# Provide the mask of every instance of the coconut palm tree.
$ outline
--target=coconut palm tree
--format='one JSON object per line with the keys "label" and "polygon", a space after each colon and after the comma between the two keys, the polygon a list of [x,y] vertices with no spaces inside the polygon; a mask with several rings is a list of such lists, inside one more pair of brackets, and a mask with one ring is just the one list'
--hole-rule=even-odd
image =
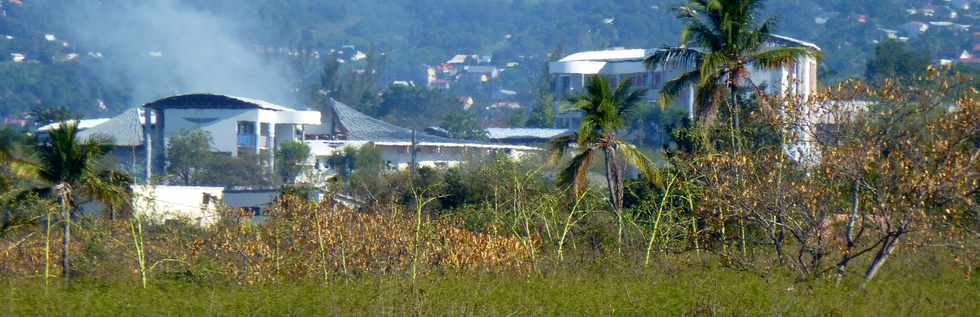
{"label": "coconut palm tree", "polygon": [[609,195],[610,208],[617,214],[620,224],[620,240],[622,228],[622,215],[624,191],[624,170],[618,155],[622,153],[625,163],[635,166],[648,181],[656,181],[658,176],[656,168],[652,161],[634,146],[619,138],[617,132],[625,126],[628,116],[637,106],[645,94],[645,90],[632,90],[628,79],[613,89],[606,78],[599,76],[589,80],[585,93],[569,100],[571,107],[563,111],[579,111],[584,115],[577,134],[555,139],[551,145],[554,162],[561,160],[571,143],[577,144],[577,153],[560,172],[558,178],[559,184],[563,186],[573,185],[577,194],[581,194],[587,186],[589,170],[598,155],[603,154],[606,183]]}
{"label": "coconut palm tree", "polygon": [[[666,83],[660,92],[660,103],[662,107],[669,107],[673,98],[688,87],[694,87],[694,110],[700,124],[710,127],[716,119],[723,96],[728,93],[733,129],[738,130],[738,92],[747,82],[751,84],[749,69],[776,69],[791,65],[804,57],[820,58],[820,51],[809,47],[771,47],[765,44],[773,37],[772,32],[775,22],[775,18],[760,19],[763,0],[688,0],[686,4],[678,8],[678,16],[685,24],[680,40],[680,47],[669,47],[658,50],[646,60],[648,67],[664,66],[691,70]],[[762,92],[753,83],[752,85],[756,92]]]}
{"label": "coconut palm tree", "polygon": [[40,178],[52,186],[52,194],[57,197],[61,205],[63,221],[63,276],[68,280],[70,269],[70,258],[69,254],[71,219],[75,205],[75,195],[79,194],[97,198],[108,198],[117,199],[126,193],[118,187],[123,187],[116,181],[106,181],[107,177],[97,167],[98,161],[104,157],[109,148],[105,141],[94,138],[79,140],[77,123],[62,123],[59,127],[50,131],[50,140],[38,147],[38,174]]}

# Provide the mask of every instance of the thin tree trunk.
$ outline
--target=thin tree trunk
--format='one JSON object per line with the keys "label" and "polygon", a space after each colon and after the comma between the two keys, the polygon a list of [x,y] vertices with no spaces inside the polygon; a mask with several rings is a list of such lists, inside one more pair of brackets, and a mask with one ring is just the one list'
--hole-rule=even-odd
{"label": "thin tree trunk", "polygon": [[862,288],[866,287],[870,282],[875,277],[894,250],[901,235],[901,233],[894,235],[888,239],[878,252],[874,260],[865,275],[865,280],[862,286]]}
{"label": "thin tree trunk", "polygon": [[777,254],[778,260],[780,264],[785,264],[785,254],[783,248],[784,243],[786,238],[785,232],[785,228],[783,226],[784,221],[781,215],[776,218],[777,222],[775,225],[779,228],[773,229],[776,230],[776,239],[774,240],[774,244],[775,250]]}
{"label": "thin tree trunk", "polygon": [[846,226],[846,248],[841,260],[838,265],[837,270],[836,285],[840,285],[843,279],[850,261],[853,257],[852,253],[855,245],[855,236],[854,232],[859,208],[859,198],[860,190],[859,185],[856,181],[854,185],[854,190],[852,194],[852,206],[851,211],[848,217],[848,222]]}
{"label": "thin tree trunk", "polygon": [[67,285],[70,275],[70,258],[69,254],[70,238],[70,233],[71,217],[67,203],[67,193],[61,192],[60,198],[62,213],[64,219],[63,230],[63,263],[62,272]]}

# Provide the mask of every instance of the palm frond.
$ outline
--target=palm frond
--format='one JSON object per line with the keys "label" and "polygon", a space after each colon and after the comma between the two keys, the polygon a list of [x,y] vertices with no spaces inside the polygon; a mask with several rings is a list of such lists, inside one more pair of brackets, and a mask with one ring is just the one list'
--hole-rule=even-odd
{"label": "palm frond", "polygon": [[681,33],[680,43],[685,47],[693,47],[704,48],[710,51],[716,51],[721,50],[724,46],[726,41],[725,36],[720,27],[711,23],[707,23],[700,19],[689,19],[687,24],[684,28]]}
{"label": "palm frond", "polygon": [[549,143],[550,161],[555,164],[559,164],[567,151],[570,143],[576,142],[577,138],[576,134],[569,134],[553,138]]}
{"label": "palm frond", "polygon": [[596,121],[600,118],[596,118],[596,116],[586,115],[582,120],[577,135],[576,143],[580,146],[586,146],[591,143],[595,140],[600,137],[601,133],[601,123]]}
{"label": "palm frond", "polygon": [[702,81],[707,78],[722,78],[727,70],[729,65],[733,62],[729,56],[721,52],[713,52],[705,55],[704,60],[700,68],[700,77]]}
{"label": "palm frond", "polygon": [[804,47],[782,47],[766,49],[750,56],[754,66],[760,69],[773,69],[780,68],[794,64],[801,58],[806,57],[818,59],[821,57],[821,53],[815,49]]}
{"label": "palm frond", "polygon": [[577,196],[584,192],[588,185],[588,173],[594,159],[595,150],[591,148],[587,148],[574,157],[565,168],[561,170],[558,176],[558,184],[561,186],[573,186]]}
{"label": "palm frond", "polygon": [[627,163],[636,167],[647,182],[662,188],[663,184],[659,169],[656,166],[654,162],[650,159],[641,151],[633,145],[621,141],[617,143],[617,148],[622,152]]}
{"label": "palm frond", "polygon": [[672,68],[684,68],[697,67],[701,64],[704,54],[696,49],[679,47],[663,47],[665,48],[658,49],[644,61],[647,67],[652,69],[661,66]]}
{"label": "palm frond", "polygon": [[685,89],[697,83],[700,75],[698,71],[693,71],[687,72],[672,80],[666,82],[659,92],[659,101],[661,109],[668,109],[672,104],[674,99]]}
{"label": "palm frond", "polygon": [[710,75],[707,80],[702,79],[695,87],[695,101],[694,99],[695,114],[701,124],[708,126],[712,125],[718,113],[721,101],[721,96],[725,89],[721,81],[721,74],[716,73]]}

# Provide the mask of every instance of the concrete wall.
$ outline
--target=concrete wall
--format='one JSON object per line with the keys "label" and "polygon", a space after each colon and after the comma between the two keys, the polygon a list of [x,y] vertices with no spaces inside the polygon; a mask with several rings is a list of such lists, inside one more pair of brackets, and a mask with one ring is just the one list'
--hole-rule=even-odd
{"label": "concrete wall", "polygon": [[217,201],[212,200],[205,203],[205,194],[209,195],[219,201],[223,195],[223,188],[219,187],[154,186],[136,185],[132,187],[134,212],[141,214],[155,221],[162,221],[180,219],[201,226],[210,226],[218,220],[217,209]]}
{"label": "concrete wall", "polygon": [[[164,118],[164,144],[169,144],[169,138],[182,131],[200,129],[210,133],[213,140],[213,150],[220,152],[227,152],[237,156],[238,142],[238,121],[260,122],[265,110],[251,109],[246,110],[232,109],[167,109]],[[186,119],[209,119],[214,117],[215,121],[204,123],[197,123]]]}
{"label": "concrete wall", "polygon": [[[209,132],[213,138],[213,151],[232,153],[237,156],[238,144],[238,122],[243,121],[255,123],[256,144],[263,149],[269,149],[274,148],[275,141],[300,140],[300,136],[295,131],[296,127],[311,123],[319,123],[319,113],[310,111],[276,111],[261,109],[166,109],[164,116],[163,145],[167,144],[171,136],[186,130],[200,129]],[[260,136],[262,123],[270,125],[270,136]],[[214,121],[199,123],[201,120],[214,119]]]}
{"label": "concrete wall", "polygon": [[[520,159],[536,151],[529,150],[511,149],[456,145],[452,146],[431,145],[423,143],[418,148],[416,159],[419,166],[425,166],[439,168],[456,166],[463,162],[470,161],[498,154],[503,154],[515,159]],[[375,148],[382,157],[383,168],[404,170],[409,168],[411,163],[411,152],[409,143],[403,144],[374,144]],[[338,154],[345,146],[336,144],[328,145],[329,143],[309,141],[309,144],[321,170],[327,169],[329,165],[327,162],[331,156]],[[352,143],[348,146],[358,147],[368,143]]]}
{"label": "concrete wall", "polygon": [[273,203],[279,196],[279,190],[226,190],[222,201],[225,206],[238,209],[243,208],[259,208],[263,210]]}

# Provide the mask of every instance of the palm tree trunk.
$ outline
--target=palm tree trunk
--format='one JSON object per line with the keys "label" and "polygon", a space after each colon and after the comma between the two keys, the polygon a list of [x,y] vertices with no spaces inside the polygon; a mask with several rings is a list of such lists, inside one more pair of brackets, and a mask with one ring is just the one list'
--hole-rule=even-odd
{"label": "palm tree trunk", "polygon": [[740,112],[737,93],[738,89],[737,84],[733,81],[729,84],[730,94],[731,110],[732,122],[732,145],[735,149],[735,153],[741,153],[741,147],[740,136],[737,136],[740,127],[739,112]]}
{"label": "palm tree trunk", "polygon": [[610,206],[613,212],[620,212],[616,201],[617,193],[615,182],[615,178],[612,165],[613,155],[611,149],[605,148],[603,150],[604,154],[605,174],[607,182],[607,187],[610,196],[609,200]]}
{"label": "palm tree trunk", "polygon": [[603,148],[606,173],[607,186],[610,196],[609,200],[612,210],[617,216],[617,240],[620,252],[621,254],[623,241],[623,226],[622,203],[622,191],[620,190],[622,181],[618,176],[618,167],[615,161],[615,150],[608,146]]}

